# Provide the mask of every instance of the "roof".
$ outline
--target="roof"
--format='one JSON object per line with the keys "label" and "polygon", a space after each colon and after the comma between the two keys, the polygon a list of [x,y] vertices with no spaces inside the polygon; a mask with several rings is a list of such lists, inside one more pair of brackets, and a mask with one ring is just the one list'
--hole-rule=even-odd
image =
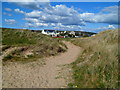
{"label": "roof", "polygon": [[57,30],[45,29],[43,30],[46,31],[55,31]]}

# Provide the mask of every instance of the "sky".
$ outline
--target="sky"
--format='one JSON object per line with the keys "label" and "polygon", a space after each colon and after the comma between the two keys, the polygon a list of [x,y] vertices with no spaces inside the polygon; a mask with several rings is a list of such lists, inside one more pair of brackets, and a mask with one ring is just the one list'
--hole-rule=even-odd
{"label": "sky", "polygon": [[13,28],[29,29],[36,30],[48,29],[63,30],[68,30],[93,32],[98,32],[109,29],[114,29],[118,28],[117,23],[118,25],[118,3],[116,2],[38,2],[35,0],[31,0],[35,2],[31,2],[28,0],[23,0],[26,2],[10,2],[7,0],[8,2],[2,2],[2,26],[0,26],[0,27]]}

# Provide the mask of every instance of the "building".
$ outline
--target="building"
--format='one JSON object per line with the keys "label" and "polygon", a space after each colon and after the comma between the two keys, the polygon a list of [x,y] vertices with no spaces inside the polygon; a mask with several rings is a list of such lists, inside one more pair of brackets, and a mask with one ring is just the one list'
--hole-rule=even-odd
{"label": "building", "polygon": [[56,31],[58,30],[53,30],[45,29],[44,31],[43,29],[41,33],[44,34],[49,35],[53,37],[54,36],[58,36],[60,34]]}
{"label": "building", "polygon": [[74,35],[75,35],[75,31],[70,31],[69,34]]}
{"label": "building", "polygon": [[48,29],[44,29],[44,31],[43,29],[41,33],[44,34],[49,35],[53,37],[62,37],[60,36],[67,37],[88,37],[94,35],[92,34],[97,34],[95,33],[82,31],[66,31],[54,30]]}

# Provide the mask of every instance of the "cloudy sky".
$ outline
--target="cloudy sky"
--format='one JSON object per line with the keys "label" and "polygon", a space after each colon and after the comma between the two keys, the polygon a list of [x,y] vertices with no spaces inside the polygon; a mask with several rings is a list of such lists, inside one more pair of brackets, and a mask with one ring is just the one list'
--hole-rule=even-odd
{"label": "cloudy sky", "polygon": [[[35,0],[31,0],[35,2],[30,2],[30,0],[23,0],[27,2],[2,2],[2,27],[15,28],[25,28],[37,30],[46,29],[68,30],[78,30],[85,31],[98,32],[109,29],[113,29],[117,28],[118,18],[118,3],[116,2],[38,2]],[[6,0],[8,1],[10,0]]]}

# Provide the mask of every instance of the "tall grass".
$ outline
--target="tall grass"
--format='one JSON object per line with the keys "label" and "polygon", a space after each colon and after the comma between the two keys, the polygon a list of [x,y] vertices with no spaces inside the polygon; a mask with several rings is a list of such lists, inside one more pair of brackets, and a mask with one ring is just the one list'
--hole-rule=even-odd
{"label": "tall grass", "polygon": [[73,70],[73,75],[74,83],[70,83],[69,85],[70,87],[85,88],[115,88],[119,87],[118,84],[118,30],[109,30],[101,32],[95,36],[90,37],[88,38],[72,39],[71,41],[75,44],[83,48],[82,55],[81,53],[77,60],[73,63],[72,62]]}

